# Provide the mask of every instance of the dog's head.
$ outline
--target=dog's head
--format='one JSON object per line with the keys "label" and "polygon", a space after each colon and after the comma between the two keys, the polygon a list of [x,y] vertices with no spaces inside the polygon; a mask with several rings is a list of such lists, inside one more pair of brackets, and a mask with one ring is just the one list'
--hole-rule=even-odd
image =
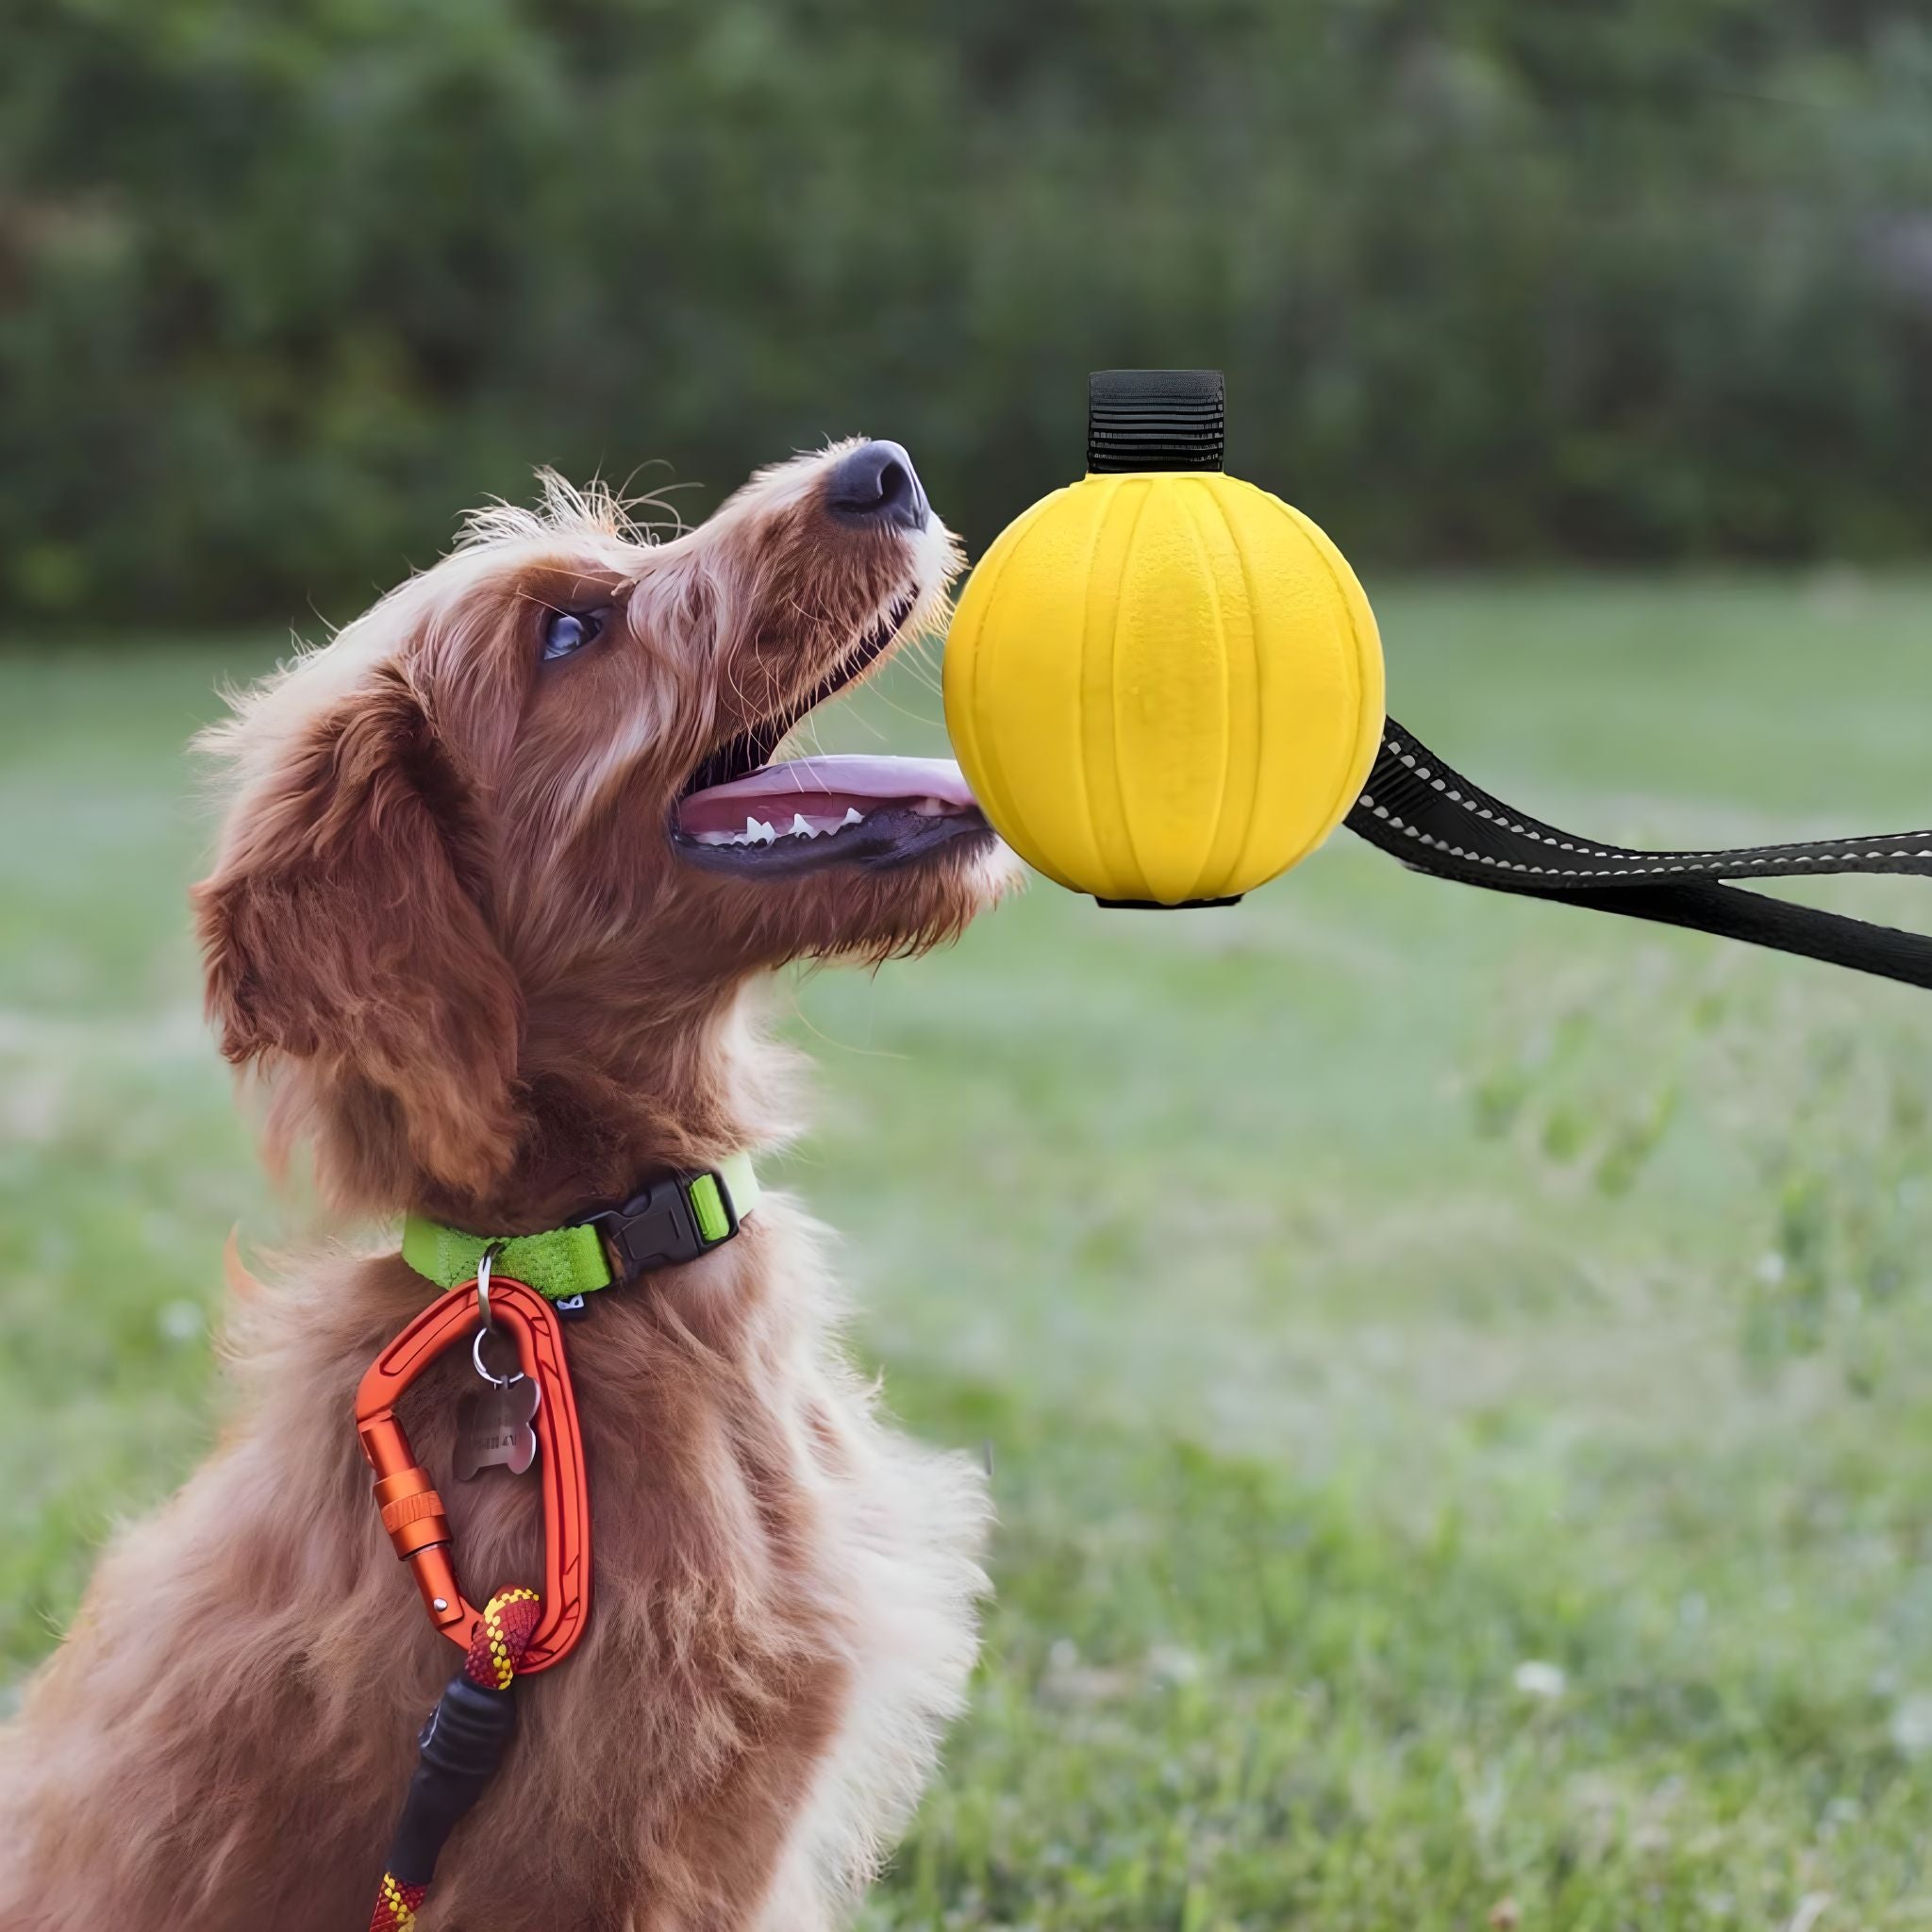
{"label": "dog's head", "polygon": [[661,543],[643,541],[608,497],[549,482],[541,511],[486,511],[453,554],[242,700],[210,740],[232,772],[232,800],[214,872],[195,891],[211,1008],[226,1056],[275,1076],[274,1139],[308,1131],[331,1191],[358,1205],[442,1204],[452,1211],[525,1218],[627,1186],[641,1163],[710,1159],[738,1140],[754,1099],[728,1047],[737,991],[750,975],[797,958],[884,958],[947,940],[1001,890],[1009,863],[948,761],[862,757],[769,762],[794,724],[941,614],[958,554],[897,444],[863,441],[764,472],[701,527]]}

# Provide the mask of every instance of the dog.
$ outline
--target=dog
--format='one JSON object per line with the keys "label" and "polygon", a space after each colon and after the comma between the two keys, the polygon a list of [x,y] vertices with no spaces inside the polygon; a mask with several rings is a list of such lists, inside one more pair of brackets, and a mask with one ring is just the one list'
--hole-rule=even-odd
{"label": "dog", "polygon": [[[409,1211],[491,1237],[559,1228],[663,1175],[703,1172],[791,1130],[791,1061],[759,1031],[759,986],[791,960],[883,962],[948,941],[1010,885],[1016,865],[942,760],[770,760],[808,712],[940,618],[960,558],[899,445],[843,443],[761,473],[695,530],[647,541],[609,493],[545,478],[541,507],[481,511],[450,554],[250,693],[210,735],[228,805],[212,872],[192,892],[210,1014],[225,1057],[265,1087],[264,1148],[276,1165],[306,1145],[327,1207],[354,1225]],[[594,1520],[592,1613],[575,1654],[525,1684],[506,1767],[450,1842],[419,1924],[492,1932],[816,1932],[845,1921],[929,1774],[974,1664],[989,1499],[974,1461],[918,1447],[888,1424],[841,1350],[821,1233],[792,1202],[769,1193],[734,1237],[694,1259],[603,1289],[567,1332]],[[358,1379],[438,1290],[397,1255],[393,1234],[291,1264],[231,1307],[223,1334],[233,1411],[215,1452],[166,1507],[112,1541],[66,1640],[32,1683],[0,1753],[0,1924],[9,1932],[336,1932],[366,1922],[425,1714],[457,1663],[383,1535],[351,1424]],[[479,1385],[461,1348],[421,1379],[403,1409],[418,1458],[440,1478],[467,1588],[541,1580],[536,1483],[494,1469],[472,1485],[449,1481],[458,1400]]]}

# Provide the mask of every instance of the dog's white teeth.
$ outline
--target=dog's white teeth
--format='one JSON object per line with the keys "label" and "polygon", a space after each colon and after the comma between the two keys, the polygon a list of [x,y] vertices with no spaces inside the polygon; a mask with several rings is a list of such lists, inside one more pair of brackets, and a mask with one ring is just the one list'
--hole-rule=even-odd
{"label": "dog's white teeth", "polygon": [[702,831],[693,835],[697,842],[706,845],[728,845],[742,846],[757,843],[772,843],[779,836],[772,824],[748,816],[743,831]]}
{"label": "dog's white teeth", "polygon": [[863,815],[849,808],[842,820],[827,814],[810,815],[795,810],[791,822],[780,836],[810,839],[836,834],[849,824],[860,822]]}
{"label": "dog's white teeth", "polygon": [[781,838],[804,837],[809,839],[830,835],[863,821],[864,814],[849,807],[842,819],[834,819],[829,814],[812,817],[796,810],[790,824],[780,831],[774,822],[766,822],[748,815],[742,831],[703,831],[692,835],[698,843],[710,846],[730,845],[772,844]]}

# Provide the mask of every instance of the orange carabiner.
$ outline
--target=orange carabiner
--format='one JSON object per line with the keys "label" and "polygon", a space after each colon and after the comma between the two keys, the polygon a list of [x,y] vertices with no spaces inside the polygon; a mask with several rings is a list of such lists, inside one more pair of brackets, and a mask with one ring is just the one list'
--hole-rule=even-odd
{"label": "orange carabiner", "polygon": [[[363,1451],[375,1474],[374,1497],[399,1557],[408,1562],[434,1625],[460,1647],[466,1647],[482,1611],[460,1591],[451,1550],[452,1530],[429,1474],[416,1462],[393,1406],[432,1361],[477,1329],[481,1316],[476,1284],[474,1280],[432,1303],[373,1363],[358,1387],[355,1418]],[[520,1669],[524,1674],[546,1668],[566,1657],[581,1636],[589,1615],[591,1551],[587,1483],[580,1428],[556,1315],[542,1297],[522,1283],[498,1275],[489,1286],[489,1317],[515,1341],[522,1370],[541,1391],[531,1425],[537,1437],[545,1525],[545,1571],[541,1618]]]}

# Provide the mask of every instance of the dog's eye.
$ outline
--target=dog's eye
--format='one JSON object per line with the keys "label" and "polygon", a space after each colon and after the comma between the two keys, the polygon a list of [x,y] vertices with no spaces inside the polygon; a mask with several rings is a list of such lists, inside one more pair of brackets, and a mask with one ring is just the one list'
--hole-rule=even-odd
{"label": "dog's eye", "polygon": [[604,630],[607,613],[601,610],[578,612],[552,612],[544,626],[542,657],[546,662],[569,656],[595,641]]}

